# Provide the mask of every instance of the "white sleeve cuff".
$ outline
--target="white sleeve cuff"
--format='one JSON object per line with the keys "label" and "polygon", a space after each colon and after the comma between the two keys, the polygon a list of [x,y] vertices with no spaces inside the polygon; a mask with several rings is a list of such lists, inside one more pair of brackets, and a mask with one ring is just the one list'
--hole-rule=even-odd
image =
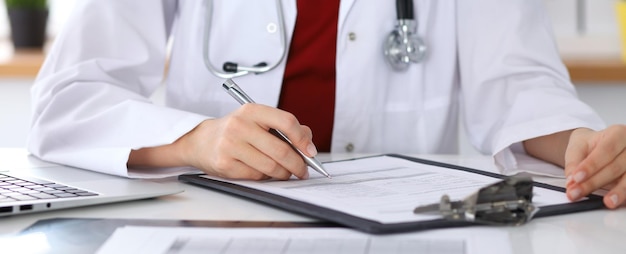
{"label": "white sleeve cuff", "polygon": [[506,175],[514,175],[520,173],[527,173],[536,175],[553,177],[564,178],[564,170],[560,167],[555,165],[533,157],[527,154],[521,142],[519,142],[494,154],[495,163],[501,174]]}

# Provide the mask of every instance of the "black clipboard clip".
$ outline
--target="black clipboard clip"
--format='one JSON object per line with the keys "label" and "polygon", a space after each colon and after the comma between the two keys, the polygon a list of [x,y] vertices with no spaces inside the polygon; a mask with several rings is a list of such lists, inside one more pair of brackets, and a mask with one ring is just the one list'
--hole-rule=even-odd
{"label": "black clipboard clip", "polygon": [[487,186],[480,189],[475,193],[460,201],[450,201],[449,195],[442,195],[440,203],[421,206],[414,209],[415,214],[437,213],[443,216],[445,220],[474,222],[482,224],[518,226],[527,223],[539,209],[531,203],[533,194],[532,190],[533,184],[531,177],[519,176],[512,176],[493,184]]}

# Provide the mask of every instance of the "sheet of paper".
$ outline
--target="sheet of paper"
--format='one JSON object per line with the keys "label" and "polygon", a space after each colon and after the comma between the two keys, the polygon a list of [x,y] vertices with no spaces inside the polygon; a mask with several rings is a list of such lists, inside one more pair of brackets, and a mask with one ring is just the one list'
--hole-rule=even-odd
{"label": "sheet of paper", "polygon": [[286,254],[295,253],[301,254],[314,253],[346,253],[391,254],[395,253],[454,254],[493,253],[503,254],[512,253],[510,241],[507,232],[501,229],[477,227],[458,229],[434,230],[427,233],[415,233],[379,236],[366,234],[343,228],[203,228],[143,227],[130,226],[117,229],[97,252],[101,254],[116,253],[191,254],[210,253],[247,254],[282,253]]}
{"label": "sheet of paper", "polygon": [[[413,209],[418,206],[427,204],[438,203],[442,195],[446,194],[450,196],[451,200],[461,200],[475,192],[480,188],[500,180],[492,177],[465,171],[428,165],[388,156],[379,156],[368,158],[329,163],[324,165],[332,176],[331,180],[313,171],[310,172],[311,179],[282,181],[271,180],[265,181],[233,181],[210,176],[205,177],[226,182],[234,183],[297,200],[340,211],[352,215],[383,223],[409,222],[436,219],[439,215],[417,215],[413,213]],[[533,187],[533,203],[538,206],[567,203],[569,202],[564,193],[543,188]]]}

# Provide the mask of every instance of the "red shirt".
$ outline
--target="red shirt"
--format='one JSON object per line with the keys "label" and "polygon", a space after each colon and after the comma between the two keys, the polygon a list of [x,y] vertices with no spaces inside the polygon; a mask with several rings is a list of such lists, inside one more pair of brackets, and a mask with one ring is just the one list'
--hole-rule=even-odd
{"label": "red shirt", "polygon": [[332,138],[335,98],[335,62],[339,4],[339,0],[323,0],[317,1],[297,0],[297,6],[298,12],[294,32],[289,50],[278,107],[295,115],[301,124],[309,126],[313,133],[313,141],[319,152],[329,152]]}

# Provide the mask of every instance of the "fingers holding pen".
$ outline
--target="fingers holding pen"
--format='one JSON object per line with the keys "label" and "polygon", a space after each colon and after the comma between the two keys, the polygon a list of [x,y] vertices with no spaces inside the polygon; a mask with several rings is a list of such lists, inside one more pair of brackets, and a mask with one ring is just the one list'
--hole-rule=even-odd
{"label": "fingers holding pen", "polygon": [[[312,143],[311,138],[311,131],[307,127],[301,126],[295,117],[291,114],[275,108],[268,109],[268,107],[258,106],[257,109],[266,109],[267,115],[263,114],[264,119],[256,119],[260,127],[270,132],[286,143],[294,150],[293,152],[299,155],[304,161],[308,165],[321,174],[329,178],[332,177],[326,171],[320,162],[313,156],[317,154],[317,150]],[[234,98],[241,104],[254,104],[254,102],[237,84],[228,78],[223,84],[223,88]],[[298,168],[290,168],[291,172],[300,176]],[[307,142],[303,142],[303,136],[308,136]],[[304,168],[304,173],[308,173],[307,168]],[[286,121],[274,121],[277,120],[286,119]],[[286,135],[281,130],[286,130]],[[301,130],[305,130],[303,135]],[[259,116],[257,113],[253,116]],[[267,155],[273,155],[271,153]],[[252,108],[252,106],[247,107]],[[291,140],[292,138],[295,142]]]}
{"label": "fingers holding pen", "polygon": [[[289,144],[271,134],[268,126],[277,126],[281,119],[280,115],[292,115],[278,109],[258,104],[246,104],[227,116],[213,120],[211,127],[204,136],[199,138],[210,145],[211,149],[203,154],[210,156],[204,168],[215,172],[221,176],[229,178],[259,179],[263,178],[259,174],[278,179],[289,179],[292,174],[302,179],[309,177],[306,165],[300,156],[293,150]],[[310,129],[300,126],[296,119],[292,124],[297,124],[296,133],[291,135],[310,136]],[[199,160],[207,159],[203,157]]]}
{"label": "fingers holding pen", "polygon": [[[300,124],[296,117],[292,114],[288,112],[268,107],[272,115],[271,118],[276,120],[269,121],[262,127],[269,129],[273,129],[278,130],[286,136],[292,144],[293,144],[308,157],[313,157],[317,155],[317,150],[312,141],[312,132],[310,128]],[[260,118],[258,123],[263,123]],[[275,131],[273,135],[278,135]]]}
{"label": "fingers holding pen", "polygon": [[288,179],[292,174],[289,170],[270,157],[263,151],[258,149],[256,143],[260,137],[270,135],[265,131],[259,129],[254,122],[250,123],[246,117],[234,116],[223,120],[225,130],[216,147],[224,154],[215,157],[214,168],[218,169],[225,177],[233,179],[242,179],[261,180],[270,178],[283,179]]}
{"label": "fingers holding pen", "polygon": [[195,128],[179,140],[180,153],[186,164],[197,168],[209,174],[226,178],[239,179],[248,179],[259,180],[268,178],[268,176],[256,170],[243,160],[244,156],[241,155],[249,151],[249,145],[237,135],[237,131],[245,129],[244,124],[234,124],[239,120],[227,118],[205,120]]}
{"label": "fingers holding pen", "polygon": [[[297,120],[293,114],[271,107],[255,104],[255,107],[245,107],[245,110],[254,111],[249,115],[253,116],[253,121],[259,125],[251,134],[250,140],[252,145],[260,151],[269,157],[276,163],[289,171],[289,172],[302,179],[308,178],[308,170],[306,165],[302,158],[289,144],[281,139],[276,131],[270,131],[270,129],[279,130],[288,140],[305,153],[312,153],[309,151],[305,151],[301,148],[312,145],[311,137],[312,137],[310,128],[301,125]],[[317,152],[313,147],[314,153],[310,156],[314,156]],[[272,171],[272,166],[267,168]],[[273,168],[279,168],[278,166]]]}
{"label": "fingers holding pen", "polygon": [[[303,152],[304,156],[313,157],[317,154],[317,151],[311,140],[312,135],[310,129],[305,128],[305,135],[302,134],[302,127],[299,123],[294,115],[285,111],[265,106],[259,105],[259,107],[255,107],[249,106],[244,108],[255,109],[264,109],[266,114],[255,114],[251,115],[257,117],[262,116],[255,121],[262,124],[260,125],[269,130],[273,129],[275,134],[291,144],[295,146],[295,148]],[[231,79],[227,79],[222,85],[230,95],[243,105],[246,104],[254,104],[254,101]]]}
{"label": "fingers holding pen", "polygon": [[250,179],[257,180],[271,177],[278,179],[288,179],[293,175],[301,179],[308,179],[308,168],[300,155],[286,142],[280,139],[269,132],[269,128],[284,129],[285,134],[298,142],[297,146],[303,147],[302,143],[311,144],[311,131],[308,127],[300,125],[293,115],[284,111],[271,107],[259,104],[247,103],[228,115],[221,118],[206,120],[180,139],[178,147],[181,147],[179,154],[186,165],[190,165],[200,169],[210,174],[232,179]]}

